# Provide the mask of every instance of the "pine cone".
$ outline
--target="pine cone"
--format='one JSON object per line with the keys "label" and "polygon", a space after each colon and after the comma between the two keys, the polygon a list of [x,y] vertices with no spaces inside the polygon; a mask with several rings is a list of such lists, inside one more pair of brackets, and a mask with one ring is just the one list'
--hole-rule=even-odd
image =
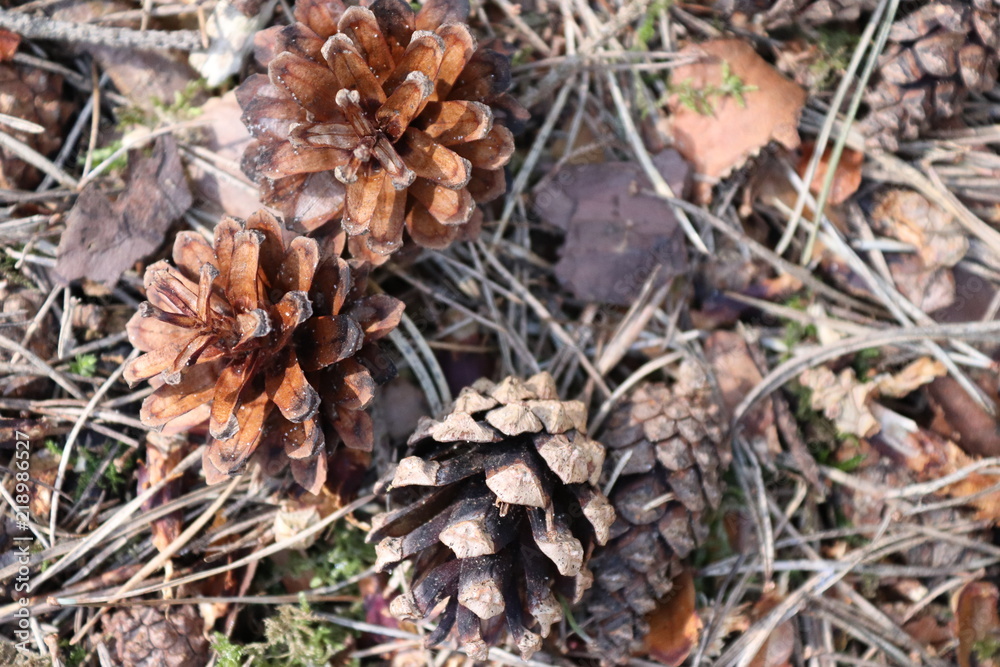
{"label": "pine cone", "polygon": [[117,610],[104,620],[105,632],[110,633],[111,653],[120,667],[202,667],[208,663],[209,645],[203,634],[203,622],[195,607],[188,605],[177,606],[153,607],[129,607]]}
{"label": "pine cone", "polygon": [[1000,54],[1000,5],[993,0],[975,0],[971,3],[954,1],[937,1],[923,6],[895,22],[889,34],[889,44],[880,59],[877,71],[879,79],[870,88],[866,96],[870,111],[861,124],[863,130],[877,143],[887,150],[897,150],[899,139],[913,140],[942,120],[956,115],[969,94],[982,92],[995,85]]}
{"label": "pine cone", "polygon": [[472,217],[476,204],[494,199],[505,191],[504,167],[514,150],[511,130],[496,122],[500,109],[523,111],[504,91],[510,84],[509,62],[503,55],[477,47],[467,26],[468,2],[430,1],[416,15],[404,0],[378,0],[368,7],[345,7],[341,0],[301,0],[295,4],[295,23],[262,37],[263,45],[272,38],[274,56],[263,55],[269,74],[249,77],[237,91],[245,123],[255,138],[244,158],[244,171],[261,185],[264,201],[279,208],[288,217],[310,229],[341,214],[343,227],[352,236],[365,234],[368,250],[386,256],[401,247],[404,222],[411,238],[420,246],[445,248]]}
{"label": "pine cone", "polygon": [[538,650],[551,625],[563,617],[554,591],[576,602],[593,581],[586,564],[593,543],[604,544],[615,514],[597,486],[604,458],[604,447],[585,436],[586,408],[580,401],[558,401],[553,378],[545,372],[524,381],[509,377],[498,385],[483,379],[461,392],[450,414],[441,421],[424,420],[410,439],[410,455],[399,463],[391,482],[397,510],[374,517],[368,541],[377,541],[377,567],[384,571],[406,558],[414,561],[410,591],[392,601],[390,609],[398,618],[424,618],[443,599],[450,598],[426,644],[439,645],[457,623],[457,638],[472,659],[486,659],[488,646],[500,640],[504,624],[525,659]]}
{"label": "pine cone", "polygon": [[[33,123],[43,128],[43,132],[29,133],[5,125],[2,129],[39,153],[48,154],[57,150],[62,144],[60,128],[69,111],[69,106],[62,101],[62,77],[37,68],[29,68],[5,64],[0,66],[0,113]],[[16,157],[5,148],[0,148],[0,189],[15,189],[33,187],[39,181],[39,173],[35,168]]]}
{"label": "pine cone", "polygon": [[157,377],[165,383],[144,401],[140,416],[147,425],[155,428],[210,402],[209,432],[213,438],[203,457],[204,469],[210,483],[240,472],[259,445],[272,462],[264,467],[275,474],[274,455],[283,463],[290,458],[293,475],[300,485],[316,493],[327,477],[326,444],[332,450],[340,439],[347,447],[369,450],[372,445],[372,423],[364,409],[373,397],[375,384],[392,374],[392,364],[381,356],[375,343],[398,324],[404,305],[388,295],[364,296],[368,265],[344,262],[336,238],[321,243],[301,235],[285,243],[285,231],[272,215],[260,210],[245,222],[226,217],[216,228],[214,249],[197,233],[181,232],[172,250],[176,268],[163,261],[151,265],[145,273],[146,301],[128,325],[130,341],[145,353],[128,364],[124,376],[130,384]]}
{"label": "pine cone", "polygon": [[613,412],[603,439],[610,452],[604,468],[610,473],[623,465],[610,497],[618,518],[612,528],[608,545],[595,551],[591,564],[596,581],[584,605],[594,622],[593,631],[605,664],[623,663],[633,651],[640,649],[649,627],[644,617],[655,608],[658,600],[668,593],[685,557],[706,537],[707,527],[701,519],[705,510],[717,508],[723,491],[720,476],[731,458],[723,443],[720,409],[700,369],[692,363],[682,365],[682,378],[671,388],[659,383],[644,385]]}

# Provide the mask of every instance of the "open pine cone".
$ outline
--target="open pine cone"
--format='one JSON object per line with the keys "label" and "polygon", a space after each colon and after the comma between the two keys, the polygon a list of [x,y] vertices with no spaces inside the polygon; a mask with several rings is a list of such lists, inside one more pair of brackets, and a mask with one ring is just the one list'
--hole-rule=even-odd
{"label": "open pine cone", "polygon": [[674,577],[680,572],[682,560],[705,538],[708,530],[701,517],[706,510],[718,507],[723,488],[719,477],[731,459],[722,439],[723,420],[703,374],[695,364],[682,364],[680,380],[670,388],[662,384],[645,384],[613,412],[602,438],[610,452],[604,468],[610,474],[628,457],[609,497],[618,517],[612,528],[608,545],[595,551],[591,564],[596,581],[584,604],[594,623],[588,631],[594,635],[605,665],[623,662],[641,646],[649,628],[645,617],[671,589]]}
{"label": "open pine cone", "polygon": [[[0,63],[0,113],[34,123],[44,129],[38,132],[28,132],[6,125],[1,129],[43,155],[52,153],[62,145],[61,125],[71,112],[71,106],[62,100],[62,77],[39,68]],[[0,147],[0,189],[30,188],[37,184],[39,177],[38,170],[17,157],[7,148]]]}
{"label": "open pine cone", "polygon": [[432,248],[446,247],[472,217],[476,204],[492,200],[505,191],[504,167],[514,150],[512,133],[498,122],[497,110],[521,109],[504,91],[511,81],[508,58],[487,49],[478,49],[465,22],[468,2],[430,1],[416,14],[404,0],[377,0],[368,7],[347,7],[339,0],[298,0],[295,10],[296,24],[275,29],[259,38],[269,74],[249,77],[237,91],[245,123],[255,138],[243,159],[244,171],[261,185],[263,201],[279,208],[289,219],[310,229],[338,216],[350,236],[365,234],[369,251],[386,256],[401,247],[404,224],[415,243]]}
{"label": "open pine cone", "polygon": [[957,115],[969,93],[980,93],[995,86],[1000,58],[1000,3],[993,0],[953,1],[939,0],[925,4],[894,23],[889,34],[889,43],[878,64],[878,79],[865,96],[871,112],[862,122],[862,129],[886,150],[897,150],[899,139],[913,140],[942,120]]}
{"label": "open pine cone", "polygon": [[105,618],[104,623],[115,664],[124,667],[202,667],[208,663],[209,645],[203,634],[203,622],[195,607],[190,605],[159,607],[128,607],[120,609]]}
{"label": "open pine cone", "polygon": [[402,302],[386,295],[365,296],[368,265],[346,262],[338,256],[342,247],[334,237],[323,244],[301,235],[285,242],[286,231],[271,214],[259,210],[245,222],[225,217],[216,228],[214,249],[197,233],[181,232],[173,248],[174,268],[164,261],[149,266],[144,277],[147,299],[127,326],[131,343],[146,353],[128,364],[124,376],[130,384],[157,377],[164,383],[142,403],[141,419],[155,428],[210,402],[209,432],[213,438],[203,458],[207,478],[211,483],[240,472],[252,454],[265,442],[269,473],[275,471],[274,459],[290,460],[295,481],[315,493],[327,477],[326,445],[332,450],[339,440],[352,449],[371,449],[373,436],[371,420],[364,410],[373,397],[376,382],[392,374],[392,366],[373,343],[397,326],[403,309]]}
{"label": "open pine cone", "polygon": [[439,645],[457,625],[457,638],[472,659],[486,659],[489,645],[499,642],[505,625],[524,658],[531,657],[562,613],[554,591],[576,602],[593,581],[586,564],[593,543],[604,544],[615,514],[597,486],[604,459],[604,447],[585,435],[586,407],[578,401],[559,401],[552,377],[544,373],[523,381],[510,377],[498,384],[483,379],[461,392],[450,414],[441,421],[424,420],[410,439],[410,455],[400,462],[391,480],[393,505],[401,508],[375,517],[368,541],[376,541],[377,567],[385,571],[406,558],[413,561],[411,590],[393,600],[389,610],[399,618],[424,618],[445,598],[449,599],[427,644]]}

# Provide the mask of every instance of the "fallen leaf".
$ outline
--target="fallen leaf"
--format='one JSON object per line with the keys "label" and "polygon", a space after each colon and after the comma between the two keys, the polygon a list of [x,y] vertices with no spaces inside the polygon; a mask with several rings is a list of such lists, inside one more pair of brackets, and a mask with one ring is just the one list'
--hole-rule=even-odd
{"label": "fallen leaf", "polygon": [[937,378],[941,378],[947,375],[947,370],[943,363],[929,357],[922,357],[915,360],[895,374],[883,373],[874,378],[874,390],[879,395],[885,397],[901,398],[911,393],[920,387],[935,382]]}
{"label": "fallen leaf", "polygon": [[[796,637],[795,627],[791,619],[781,623],[771,632],[763,645],[749,664],[749,667],[790,667],[792,655],[795,647]],[[777,593],[766,593],[754,605],[751,612],[751,617],[755,620],[763,618],[783,600]]]}
{"label": "fallen leaf", "polygon": [[[146,440],[146,461],[139,463],[137,472],[139,493],[167,478],[170,473],[188,452],[188,441],[186,436],[173,437],[154,432],[148,432]],[[152,544],[162,553],[180,535],[183,524],[183,511],[179,509],[151,522]],[[143,512],[149,512],[177,498],[181,492],[181,484],[179,479],[170,482],[141,505]]]}
{"label": "fallen leaf", "polygon": [[810,401],[812,409],[823,412],[826,417],[833,421],[839,433],[849,434],[862,438],[870,438],[882,429],[885,419],[881,406],[872,407],[874,399],[881,396],[900,398],[946,374],[946,369],[941,362],[923,357],[912,362],[896,374],[883,373],[868,381],[860,382],[852,368],[846,368],[836,375],[828,368],[824,366],[808,369],[799,375],[799,382],[812,391]]}
{"label": "fallen leaf", "polygon": [[1000,592],[994,584],[984,581],[974,581],[963,586],[953,597],[952,604],[954,615],[955,635],[958,639],[957,660],[959,667],[997,667],[1000,663],[997,648],[1000,643],[1000,617],[997,610]]}
{"label": "fallen leaf", "polygon": [[[752,357],[747,343],[739,333],[725,331],[714,331],[705,342],[705,357],[713,369],[727,413],[731,415],[747,393],[762,381],[763,377]],[[768,461],[782,451],[777,433],[773,402],[770,398],[765,398],[742,419],[744,432],[756,451]]]}
{"label": "fallen leaf", "polygon": [[124,191],[114,203],[102,193],[94,182],[84,188],[67,217],[67,227],[58,246],[55,273],[65,282],[84,277],[110,284],[116,282],[119,276],[135,262],[152,252],[163,243],[168,227],[192,205],[192,197],[186,181],[174,139],[168,135],[156,140],[151,157],[144,157],[137,151],[130,155],[129,173]]}
{"label": "fallen leaf", "polygon": [[[804,90],[784,77],[758,55],[748,43],[733,39],[720,39],[687,46],[678,53],[680,57],[702,56],[697,62],[676,67],[671,74],[671,91],[667,104],[672,116],[672,128],[676,147],[705,181],[711,184],[743,164],[773,139],[791,150],[799,147],[798,122],[807,95]],[[706,104],[691,103],[692,95]]]}
{"label": "fallen leaf", "polygon": [[934,205],[919,193],[906,190],[891,190],[882,197],[872,213],[872,222],[876,230],[913,246],[927,271],[953,267],[965,256],[969,248],[968,234],[952,215]]}
{"label": "fallen leaf", "polygon": [[799,381],[803,386],[811,390],[810,407],[814,410],[820,411],[835,424],[838,433],[855,435],[864,438],[869,438],[881,429],[878,421],[869,408],[873,386],[872,382],[859,382],[852,368],[846,368],[837,376],[827,367],[821,366],[816,368],[809,369],[800,374]]}
{"label": "fallen leaf", "polygon": [[928,269],[923,263],[919,256],[913,254],[894,253],[885,255],[894,284],[901,294],[919,309],[928,313],[934,313],[952,306],[956,297],[956,288],[953,272],[949,269]]}
{"label": "fallen leaf", "polygon": [[[560,282],[582,300],[624,305],[632,304],[654,269],[663,265],[656,285],[663,284],[688,269],[683,237],[671,206],[654,195],[641,192],[651,187],[637,164],[622,162],[569,165],[536,191],[534,201],[535,209],[544,221],[566,231],[566,238],[555,271]],[[684,193],[688,172],[687,165],[677,152],[670,150],[654,156],[653,163],[677,195]]]}
{"label": "fallen leaf", "polygon": [[942,377],[935,380],[928,388],[930,402],[936,416],[930,427],[941,435],[953,441],[970,455],[987,457],[1000,456],[1000,436],[995,418],[990,415],[951,377]]}
{"label": "fallen leaf", "polygon": [[696,610],[696,593],[692,575],[689,570],[685,570],[675,578],[670,593],[660,600],[656,608],[646,618],[650,628],[645,640],[645,648],[650,658],[670,667],[680,667],[697,644],[703,624]]}
{"label": "fallen leaf", "polygon": [[[838,205],[848,200],[858,189],[861,182],[864,153],[845,148],[837,164],[826,202],[831,205]],[[810,184],[810,191],[817,196],[821,191],[829,169],[829,161],[833,146],[828,145],[819,161],[813,178]],[[815,152],[815,142],[810,142],[802,146],[802,152],[797,170],[800,176],[804,178],[809,163]]]}
{"label": "fallen leaf", "polygon": [[216,204],[218,208],[216,213],[244,219],[262,207],[256,186],[244,175],[240,166],[240,160],[251,139],[251,135],[240,119],[241,111],[233,91],[222,96],[209,99],[202,107],[198,118],[201,124],[202,135],[199,145],[214,154],[211,163],[193,158],[188,165],[188,174],[192,188],[199,199]]}
{"label": "fallen leaf", "polygon": [[4,62],[12,59],[20,44],[20,35],[4,29],[0,29],[0,62]]}

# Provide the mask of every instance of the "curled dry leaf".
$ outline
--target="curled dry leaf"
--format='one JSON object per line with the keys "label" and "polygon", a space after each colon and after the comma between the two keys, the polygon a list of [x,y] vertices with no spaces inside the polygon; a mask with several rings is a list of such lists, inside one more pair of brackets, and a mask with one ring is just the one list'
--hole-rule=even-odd
{"label": "curled dry leaf", "polygon": [[879,432],[885,422],[881,407],[873,404],[879,396],[900,398],[946,374],[946,369],[941,362],[924,357],[914,361],[896,374],[882,374],[869,381],[860,382],[852,368],[846,368],[836,375],[825,365],[803,371],[798,381],[812,392],[810,400],[812,409],[822,411],[827,418],[833,421],[840,433],[849,434],[862,438],[869,438]]}
{"label": "curled dry leaf", "polygon": [[966,254],[969,248],[969,237],[965,230],[951,214],[936,206],[919,193],[907,190],[891,190],[882,197],[872,213],[872,221],[878,231],[912,245],[927,271],[955,266]]}
{"label": "curled dry leaf", "polygon": [[363,236],[374,261],[401,248],[404,226],[418,246],[446,248],[472,219],[476,204],[494,199],[505,192],[504,166],[514,151],[513,135],[502,121],[521,112],[519,105],[504,92],[511,82],[508,58],[488,49],[478,49],[467,25],[468,3],[427,2],[417,13],[404,0],[378,0],[367,7],[347,6],[339,0],[312,0],[295,5],[295,24],[271,29],[260,36],[258,54],[268,67],[268,74],[251,76],[237,91],[247,125],[255,139],[244,159],[244,171],[262,186],[263,201],[280,209],[290,221],[311,229],[342,214],[342,225],[350,236]]}
{"label": "curled dry leaf", "polygon": [[[712,369],[722,395],[723,403],[727,413],[732,414],[745,395],[764,378],[754,362],[747,344],[743,337],[737,333],[725,331],[714,331],[705,342],[705,355]],[[768,459],[781,452],[776,426],[773,401],[768,397],[762,401],[743,418],[743,426],[747,437],[763,458]]]}
{"label": "curled dry leaf", "polygon": [[706,183],[712,184],[739,166],[773,140],[792,150],[799,146],[798,121],[807,95],[803,89],[785,78],[755,52],[751,45],[736,39],[719,39],[685,47],[677,55],[700,58],[695,63],[682,65],[674,69],[671,76],[671,94],[666,103],[672,115],[672,127],[675,145]]}
{"label": "curled dry leaf", "polygon": [[94,182],[84,188],[67,218],[67,228],[57,249],[56,274],[65,281],[86,277],[92,280],[113,284],[126,269],[161,245],[168,227],[186,211],[193,202],[174,139],[168,135],[156,140],[151,157],[144,157],[137,151],[131,152],[125,191],[113,203]]}
{"label": "curled dry leaf", "polygon": [[951,215],[932,204],[919,193],[905,190],[892,190],[882,197],[872,214],[873,227],[879,232],[914,246],[915,254],[892,254],[887,257],[896,287],[918,307],[927,312],[932,312],[951,305],[956,298],[955,279],[951,268],[964,257],[969,247],[968,235]]}
{"label": "curled dry leaf", "polygon": [[669,667],[680,667],[697,644],[703,624],[695,608],[696,594],[693,576],[686,568],[680,575],[674,578],[671,593],[661,600],[657,607],[647,618],[649,625],[649,633],[646,638],[646,651],[651,658]]}
{"label": "curled dry leaf", "polygon": [[[845,148],[836,166],[827,199],[828,204],[836,206],[848,200],[858,189],[861,183],[864,154],[849,148]],[[824,151],[810,185],[810,191],[817,196],[821,191],[829,170],[829,161],[833,147],[829,144]],[[815,142],[809,142],[803,145],[797,170],[801,178],[805,176],[809,163],[815,152]]]}
{"label": "curled dry leaf", "polygon": [[[139,463],[137,472],[139,493],[165,479],[187,453],[189,443],[185,436],[167,436],[154,432],[149,432],[146,439],[146,461]],[[151,528],[153,545],[162,553],[181,533],[183,520],[183,511],[179,509],[152,522]],[[170,482],[141,505],[144,512],[149,512],[179,497],[181,490],[181,479]]]}
{"label": "curled dry leaf", "polygon": [[[651,188],[640,167],[634,163],[607,162],[594,164],[572,165],[562,169],[554,178],[538,188],[534,200],[535,208],[544,221],[566,231],[566,238],[555,269],[558,279],[580,299],[622,305],[632,304],[652,272],[661,266],[657,286],[686,271],[687,257],[682,234],[671,206],[660,198],[643,191]],[[654,164],[679,197],[686,191],[689,167],[676,151],[666,150],[653,157]]]}
{"label": "curled dry leaf", "polygon": [[957,659],[958,667],[997,667],[1000,663],[996,648],[1000,643],[1000,615],[998,615],[998,602],[1000,602],[1000,592],[995,584],[985,581],[973,581],[962,587],[952,598],[952,602],[954,633],[958,640]]}

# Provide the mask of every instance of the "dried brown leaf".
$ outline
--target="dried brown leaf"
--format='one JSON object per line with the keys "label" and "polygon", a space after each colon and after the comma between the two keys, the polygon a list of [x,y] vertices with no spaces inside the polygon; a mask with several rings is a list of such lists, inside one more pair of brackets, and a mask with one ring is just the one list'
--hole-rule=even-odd
{"label": "dried brown leaf", "polygon": [[[650,187],[640,168],[633,163],[607,162],[599,164],[572,165],[563,169],[557,177],[540,187],[535,194],[535,207],[545,222],[565,230],[567,234],[555,271],[560,281],[580,299],[623,305],[631,304],[657,265],[663,265],[655,285],[661,285],[688,269],[682,234],[671,206],[653,195],[641,191]],[[677,194],[685,192],[688,166],[675,151],[669,150],[654,156],[653,162]]]}
{"label": "dried brown leaf", "polygon": [[695,603],[696,593],[693,577],[690,571],[685,569],[680,575],[673,580],[673,586],[670,593],[661,599],[657,607],[647,618],[650,630],[646,638],[646,650],[650,657],[669,667],[680,667],[697,644],[703,624],[697,612]]}
{"label": "dried brown leaf", "polygon": [[[830,189],[826,200],[828,204],[836,206],[848,200],[858,189],[861,183],[864,153],[845,148],[837,164]],[[814,195],[818,195],[828,174],[830,157],[833,147],[828,145],[818,163],[818,167],[810,184],[810,190]],[[799,175],[804,177],[807,167],[815,152],[815,142],[809,142],[802,146],[802,152],[797,171]]]}
{"label": "dried brown leaf", "polygon": [[168,135],[157,140],[151,157],[146,157],[134,152],[130,158],[130,172],[124,192],[113,202],[101,193],[97,185],[92,183],[85,187],[67,218],[67,228],[59,244],[55,271],[61,279],[68,281],[84,277],[109,284],[116,282],[121,273],[162,244],[168,227],[190,207],[192,198],[174,140]]}
{"label": "dried brown leaf", "polygon": [[673,70],[671,81],[675,90],[681,87],[698,94],[708,90],[724,90],[723,63],[728,63],[730,78],[741,82],[743,92],[739,94],[706,95],[711,107],[710,113],[693,109],[683,103],[682,96],[676,92],[669,97],[667,105],[672,114],[672,126],[676,147],[691,163],[697,173],[713,182],[739,166],[773,140],[792,150],[799,146],[798,119],[806,99],[806,91],[782,76],[756,53],[752,46],[740,40],[719,39],[686,47],[679,52],[680,56],[703,56],[698,62],[679,66]]}
{"label": "dried brown leaf", "polygon": [[1000,616],[997,611],[1000,592],[995,584],[984,581],[976,581],[965,585],[953,598],[952,603],[954,615],[955,635],[958,639],[957,660],[959,667],[997,667],[1000,663],[1000,656],[997,657],[995,648],[1000,640]]}

